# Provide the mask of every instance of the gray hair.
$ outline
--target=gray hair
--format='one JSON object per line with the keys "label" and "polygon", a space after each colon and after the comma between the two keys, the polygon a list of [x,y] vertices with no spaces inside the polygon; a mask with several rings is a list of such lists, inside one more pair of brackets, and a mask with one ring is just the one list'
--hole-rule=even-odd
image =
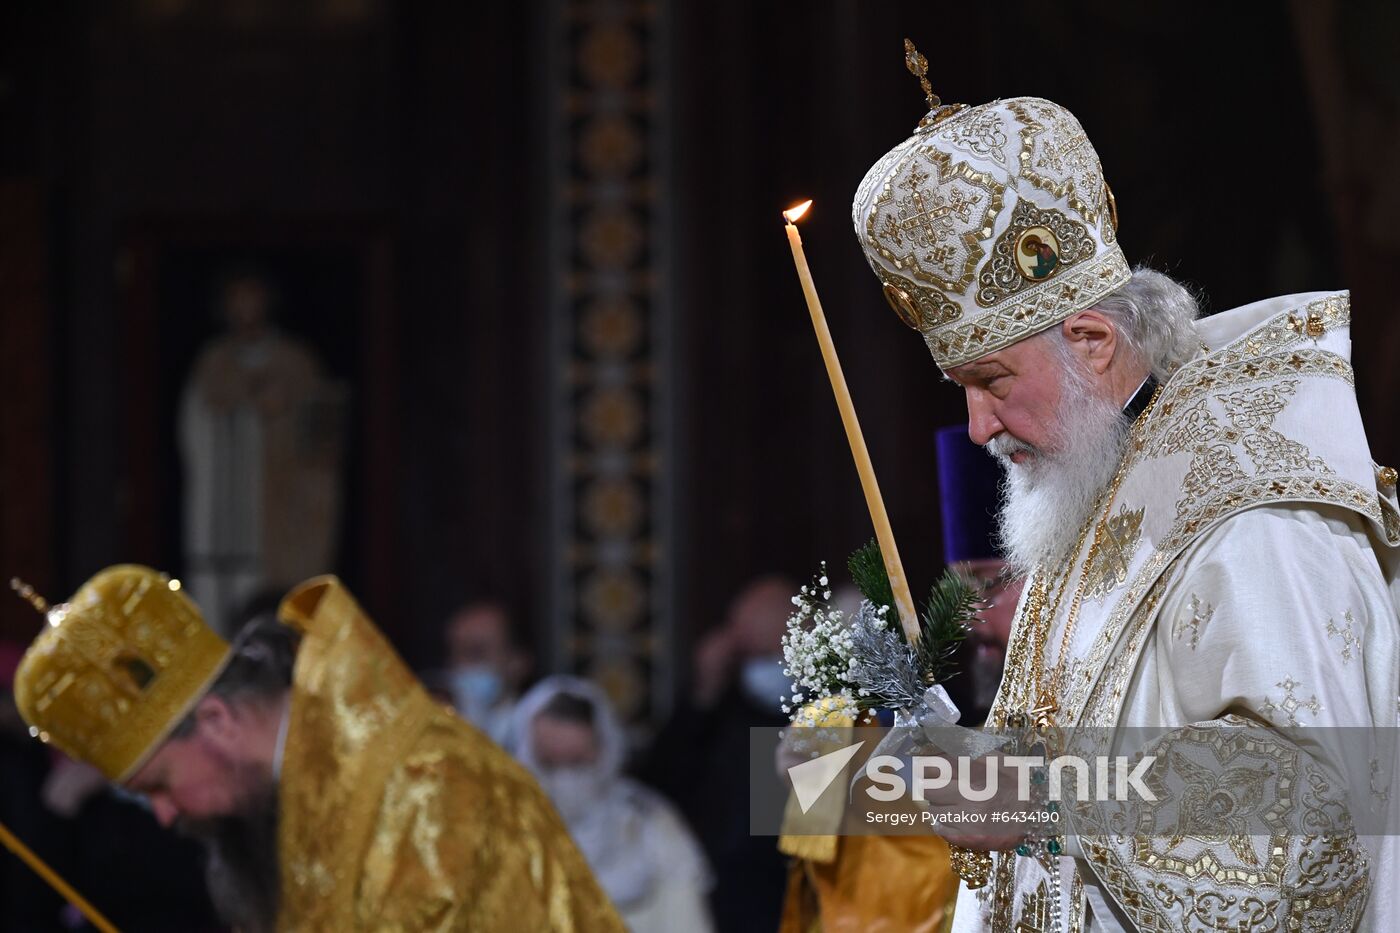
{"label": "gray hair", "polygon": [[1165,382],[1173,372],[1195,355],[1200,345],[1193,323],[1199,315],[1199,305],[1194,295],[1183,285],[1164,274],[1139,265],[1127,284],[1096,303],[1093,307],[1109,316],[1116,325],[1119,337],[1125,341],[1130,352],[1149,369],[1159,382]]}

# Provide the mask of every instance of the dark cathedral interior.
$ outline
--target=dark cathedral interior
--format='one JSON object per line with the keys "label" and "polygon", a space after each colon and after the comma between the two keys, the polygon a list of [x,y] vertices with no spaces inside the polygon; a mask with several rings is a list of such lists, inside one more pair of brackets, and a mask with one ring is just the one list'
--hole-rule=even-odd
{"label": "dark cathedral interior", "polygon": [[[792,265],[779,211],[812,198],[801,234],[903,558],[917,589],[930,585],[946,565],[935,434],[969,420],[963,397],[887,305],[852,232],[850,200],[870,164],[911,131],[928,106],[904,63],[904,38],[917,43],[936,94],[970,104],[1034,94],[1071,108],[1093,140],[1115,200],[1125,256],[1186,283],[1208,314],[1288,292],[1351,290],[1355,392],[1375,462],[1400,461],[1400,317],[1389,294],[1400,246],[1389,226],[1400,200],[1399,9],[1380,0],[1235,3],[917,3],[576,0],[464,3],[375,0],[63,0],[0,4],[0,424],[0,567],[56,604],[109,565],[143,564],[181,581],[225,638],[304,578],[333,572],[428,688],[449,703],[470,686],[452,677],[453,627],[466,606],[499,609],[515,692],[556,673],[582,677],[605,693],[627,738],[628,772],[673,799],[709,861],[711,930],[778,930],[789,871],[772,838],[721,832],[680,758],[702,740],[744,759],[747,738],[715,739],[712,699],[736,688],[746,658],[781,656],[744,642],[762,623],[744,616],[742,593],[809,578],[872,537],[871,520]],[[0,820],[123,930],[227,930],[206,899],[197,844],[164,833],[131,793],[57,779],[60,753],[32,741],[6,690]],[[10,854],[0,852],[0,928],[18,931],[99,929]],[[277,333],[246,422],[208,399],[237,394],[240,326]],[[7,687],[43,620],[19,598],[0,603],[0,671]],[[748,764],[711,752],[702,787],[735,786],[742,828]],[[782,724],[777,706],[750,713],[749,726]]]}

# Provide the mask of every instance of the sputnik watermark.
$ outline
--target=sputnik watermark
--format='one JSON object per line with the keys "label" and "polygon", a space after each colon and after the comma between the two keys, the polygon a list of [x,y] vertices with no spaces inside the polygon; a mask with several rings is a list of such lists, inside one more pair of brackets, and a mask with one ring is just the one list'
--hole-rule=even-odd
{"label": "sputnik watermark", "polygon": [[[958,796],[970,802],[985,802],[996,797],[1000,789],[1000,775],[1003,766],[1016,771],[1016,798],[1022,802],[1030,802],[1033,769],[1046,768],[1046,759],[1038,756],[986,756],[975,761],[966,756],[957,757],[955,779],[949,758],[933,756],[915,756],[909,759],[913,781],[906,781],[901,773],[907,760],[887,755],[876,755],[867,760],[865,772],[873,785],[866,790],[872,799],[883,802],[892,801],[908,796],[924,802],[928,791],[944,790],[954,781]],[[1047,799],[1057,801],[1064,799],[1064,774],[1067,769],[1074,771],[1073,798],[1080,802],[1099,801],[1158,800],[1143,780],[1145,773],[1155,763],[1155,756],[1143,756],[1130,769],[1128,756],[1099,756],[1093,759],[1066,755],[1049,760]],[[974,764],[982,768],[981,787],[975,785]]]}
{"label": "sputnik watermark", "polygon": [[[1058,801],[1065,799],[1066,771],[1072,772],[1072,799],[1079,801],[1157,801],[1157,797],[1143,779],[1157,758],[1145,755],[1130,764],[1128,756],[1098,756],[1091,759],[1067,754],[1047,761],[1041,756],[985,756],[975,760],[961,755],[954,761],[940,756],[913,756],[908,759],[890,755],[874,755],[864,764],[864,773],[870,783],[863,789],[874,801],[889,802],[905,798],[927,802],[929,792],[946,790],[951,784],[959,798],[972,803],[986,802],[998,796],[1003,768],[1014,771],[1018,801],[1032,801],[1032,783],[1042,774],[1047,783],[1046,799]],[[841,773],[864,742],[859,742],[786,769],[802,812],[806,813]],[[909,779],[904,774],[907,766]]]}
{"label": "sputnik watermark", "polygon": [[925,727],[754,728],[750,733],[750,832],[754,835],[889,835],[938,833],[957,824],[1056,823],[1065,837],[1149,836],[1166,840],[1217,833],[1253,836],[1340,834],[1400,836],[1400,728],[1286,728],[1255,725],[1200,724],[1162,729],[1074,729],[1055,734],[1053,743],[1008,730],[967,731]]}

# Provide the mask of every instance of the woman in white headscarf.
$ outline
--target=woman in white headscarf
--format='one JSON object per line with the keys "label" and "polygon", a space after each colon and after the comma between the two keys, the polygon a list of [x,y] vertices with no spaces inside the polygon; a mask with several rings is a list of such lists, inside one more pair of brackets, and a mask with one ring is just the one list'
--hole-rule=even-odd
{"label": "woman in white headscarf", "polygon": [[540,682],[522,698],[515,711],[511,731],[514,755],[535,773],[552,800],[604,889],[633,933],[708,933],[713,929],[706,897],[711,877],[702,850],[674,807],[656,792],[621,774],[626,752],[626,738],[606,695],[595,684],[575,677],[553,676]]}

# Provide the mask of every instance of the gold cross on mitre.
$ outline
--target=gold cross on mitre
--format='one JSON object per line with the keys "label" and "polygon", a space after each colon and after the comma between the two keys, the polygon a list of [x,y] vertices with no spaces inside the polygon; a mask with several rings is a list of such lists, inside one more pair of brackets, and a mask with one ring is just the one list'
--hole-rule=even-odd
{"label": "gold cross on mitre", "polygon": [[[118,933],[118,929],[6,827],[0,822],[0,845],[9,850],[79,911],[100,933]],[[40,613],[49,615],[51,624],[56,624],[55,618],[51,613],[51,609],[64,607],[52,607],[34,588],[17,577],[10,579],[10,588]]]}
{"label": "gold cross on mitre", "polygon": [[919,80],[930,110],[918,124],[920,128],[931,126],[947,118],[963,108],[962,104],[944,105],[939,96],[935,94],[927,77],[928,69],[928,59],[918,51],[910,39],[905,38],[904,43],[906,68]]}
{"label": "gold cross on mitre", "polygon": [[48,613],[49,605],[45,599],[37,593],[32,586],[17,577],[12,577],[10,581],[10,587],[19,597],[27,602],[37,611],[42,614]]}

